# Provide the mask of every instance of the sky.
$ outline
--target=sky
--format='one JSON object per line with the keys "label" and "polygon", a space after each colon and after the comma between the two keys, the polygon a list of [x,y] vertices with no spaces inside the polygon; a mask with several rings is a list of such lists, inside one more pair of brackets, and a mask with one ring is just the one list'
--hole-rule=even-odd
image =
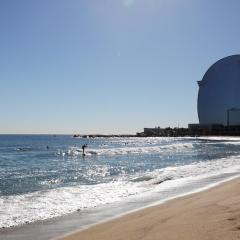
{"label": "sky", "polygon": [[201,80],[208,68],[219,59],[227,56],[240,53],[240,0],[87,0],[0,0],[0,9],[0,133],[55,134],[134,133],[143,131],[143,127],[186,127],[188,123],[198,123],[197,108],[198,87],[196,81]]}

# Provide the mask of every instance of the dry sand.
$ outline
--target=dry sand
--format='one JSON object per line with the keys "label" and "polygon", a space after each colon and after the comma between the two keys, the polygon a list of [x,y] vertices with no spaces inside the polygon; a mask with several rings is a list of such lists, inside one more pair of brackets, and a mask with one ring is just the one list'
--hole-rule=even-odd
{"label": "dry sand", "polygon": [[240,239],[240,179],[236,179],[202,192],[189,195],[185,197],[179,198],[157,206],[147,208],[124,216],[108,222],[103,223],[65,237],[61,238],[63,240],[102,240],[137,240],[141,239],[148,240],[176,240],[226,240],[230,240]]}

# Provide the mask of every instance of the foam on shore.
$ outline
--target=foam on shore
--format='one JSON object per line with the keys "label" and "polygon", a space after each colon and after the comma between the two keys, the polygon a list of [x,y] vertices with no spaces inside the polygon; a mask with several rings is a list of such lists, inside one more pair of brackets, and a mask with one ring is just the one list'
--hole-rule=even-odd
{"label": "foam on shore", "polygon": [[[63,236],[56,239],[72,240],[79,239],[83,240],[91,238],[92,240],[99,239],[113,240],[117,233],[118,239],[135,239],[140,237],[146,239],[177,239],[200,239],[204,240],[210,239],[237,239],[239,236],[239,227],[237,223],[240,219],[239,215],[240,207],[239,196],[240,192],[239,187],[239,179],[221,185],[201,193],[190,195],[184,198],[180,198],[157,206],[146,208],[136,212],[123,216],[111,221],[104,222],[79,232],[73,232],[72,234]],[[210,186],[219,185],[219,183]]]}

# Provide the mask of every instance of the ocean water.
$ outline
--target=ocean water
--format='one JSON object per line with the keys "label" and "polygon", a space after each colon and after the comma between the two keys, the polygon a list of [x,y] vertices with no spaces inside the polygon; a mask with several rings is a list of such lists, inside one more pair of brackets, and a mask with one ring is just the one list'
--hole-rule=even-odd
{"label": "ocean water", "polygon": [[[110,205],[118,206],[125,202],[138,203],[146,199],[156,201],[162,201],[172,196],[184,194],[239,175],[240,165],[240,138],[221,137],[189,138],[80,138],[64,135],[0,135],[0,228],[6,229],[55,218],[81,211],[81,217],[90,210]],[[87,144],[86,155],[82,155],[82,144]]]}

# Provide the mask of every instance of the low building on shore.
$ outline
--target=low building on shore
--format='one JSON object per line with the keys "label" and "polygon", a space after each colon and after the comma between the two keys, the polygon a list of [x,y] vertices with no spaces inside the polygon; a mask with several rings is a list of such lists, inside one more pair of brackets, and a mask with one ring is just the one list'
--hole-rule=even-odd
{"label": "low building on shore", "polygon": [[173,128],[169,127],[165,128],[156,127],[154,128],[144,128],[144,131],[140,133],[137,133],[137,136],[142,137],[172,137],[183,136],[187,136],[188,134],[188,128],[176,128],[178,127]]}

